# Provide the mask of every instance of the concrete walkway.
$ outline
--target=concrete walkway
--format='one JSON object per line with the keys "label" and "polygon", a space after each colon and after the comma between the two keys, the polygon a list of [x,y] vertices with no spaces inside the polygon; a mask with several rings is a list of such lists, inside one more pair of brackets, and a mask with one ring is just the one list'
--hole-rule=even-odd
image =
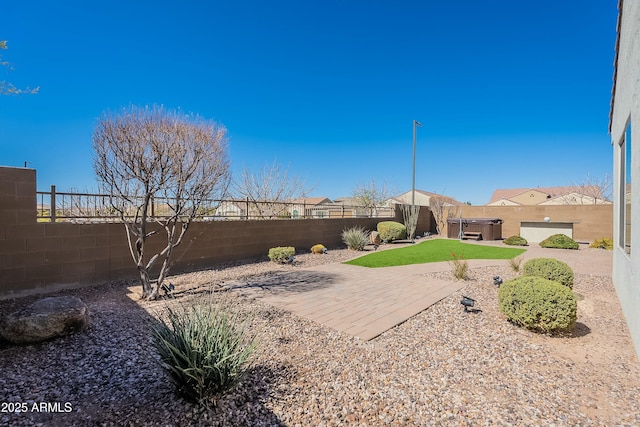
{"label": "concrete walkway", "polygon": [[[369,341],[431,306],[466,285],[464,281],[426,279],[423,275],[430,272],[451,271],[450,263],[442,262],[373,269],[337,263],[293,271],[278,273],[228,285],[233,289],[300,316]],[[578,251],[539,248],[535,243],[523,255],[524,260],[536,257],[550,257],[560,259],[568,263],[577,274],[611,275],[611,251],[582,250]],[[507,260],[468,260],[470,268],[508,265]],[[475,242],[471,244],[505,245],[500,242]]]}

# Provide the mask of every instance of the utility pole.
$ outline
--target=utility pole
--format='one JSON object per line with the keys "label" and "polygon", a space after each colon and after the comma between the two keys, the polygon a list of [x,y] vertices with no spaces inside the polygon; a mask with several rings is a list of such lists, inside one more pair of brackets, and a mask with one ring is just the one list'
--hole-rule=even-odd
{"label": "utility pole", "polygon": [[414,120],[413,121],[413,159],[412,166],[413,164],[412,177],[412,206],[415,206],[415,181],[416,159],[416,126],[423,126],[418,121]]}

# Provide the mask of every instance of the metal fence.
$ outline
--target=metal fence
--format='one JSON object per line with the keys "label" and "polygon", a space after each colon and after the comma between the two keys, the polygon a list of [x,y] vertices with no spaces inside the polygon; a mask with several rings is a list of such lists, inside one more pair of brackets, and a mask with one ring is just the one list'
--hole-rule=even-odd
{"label": "metal fence", "polygon": [[[271,202],[267,201],[257,202],[246,199],[215,199],[205,201],[199,206],[195,221],[279,219],[383,217],[393,217],[395,212],[393,207],[366,208],[361,206],[346,205],[331,203],[309,204],[305,201],[297,202]],[[49,192],[37,191],[37,217],[39,222],[120,222],[120,214],[110,204],[111,196],[104,194],[57,192],[54,184]],[[153,198],[148,209],[152,218],[170,217],[172,201],[165,198]],[[130,207],[133,216],[135,209],[133,202]]]}

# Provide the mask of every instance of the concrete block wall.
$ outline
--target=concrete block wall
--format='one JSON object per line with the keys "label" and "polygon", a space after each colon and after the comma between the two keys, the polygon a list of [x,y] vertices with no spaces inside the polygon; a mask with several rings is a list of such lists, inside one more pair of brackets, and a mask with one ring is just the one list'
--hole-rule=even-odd
{"label": "concrete block wall", "polygon": [[500,218],[504,221],[502,228],[502,237],[506,238],[520,233],[520,221],[541,221],[548,216],[552,221],[578,221],[574,225],[574,240],[581,242],[590,242],[596,239],[605,237],[613,238],[613,205],[567,205],[541,206],[465,206],[461,207],[463,218]]}
{"label": "concrete block wall", "polygon": [[36,171],[33,169],[4,167],[0,167],[0,224],[7,226],[13,226],[25,224],[31,224],[36,222],[37,209],[36,192]]}
{"label": "concrete block wall", "polygon": [[[136,278],[136,272],[129,252],[124,225],[115,223],[109,224],[37,223],[36,170],[0,167],[0,298],[4,298],[92,284],[124,278]],[[280,220],[219,221],[192,223],[182,244],[175,251],[173,272],[209,267],[225,262],[266,256],[270,247],[294,245],[299,253],[306,253],[315,243],[321,243],[329,248],[342,247],[341,234],[344,229],[357,225],[369,230],[375,230],[377,223],[383,220],[403,221],[399,207],[394,218],[343,218]],[[574,235],[577,240],[585,241],[612,236],[612,207],[605,206],[588,206],[463,207],[463,217],[496,217],[504,219],[503,237],[518,234],[520,221],[541,219],[548,215],[552,220],[581,221],[575,226]],[[420,235],[426,231],[435,232],[432,212],[424,207],[420,213],[417,230]],[[161,250],[164,232],[160,232],[149,241],[149,252]]]}
{"label": "concrete block wall", "polygon": [[[36,170],[0,167],[0,298],[15,297],[32,293],[49,292],[64,288],[83,286],[123,278],[136,278],[137,274],[129,251],[124,225],[116,223],[77,224],[64,222],[37,222]],[[211,267],[224,262],[261,257],[266,259],[269,248],[277,246],[294,246],[299,253],[306,253],[315,243],[321,243],[330,248],[342,246],[341,235],[343,229],[357,225],[373,231],[381,218],[270,220],[193,222],[182,244],[175,249],[173,272],[186,271],[196,268]],[[165,245],[163,230],[148,240],[148,254],[159,250]]]}

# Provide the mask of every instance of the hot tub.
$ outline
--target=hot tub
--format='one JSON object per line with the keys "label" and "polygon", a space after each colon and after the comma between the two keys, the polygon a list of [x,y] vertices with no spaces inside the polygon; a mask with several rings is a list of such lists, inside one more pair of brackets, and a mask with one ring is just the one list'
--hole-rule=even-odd
{"label": "hot tub", "polygon": [[[448,228],[447,238],[472,238],[478,240],[498,240],[502,239],[502,228],[503,220],[499,218],[449,218],[447,221]],[[460,224],[462,224],[462,237],[460,234]]]}

